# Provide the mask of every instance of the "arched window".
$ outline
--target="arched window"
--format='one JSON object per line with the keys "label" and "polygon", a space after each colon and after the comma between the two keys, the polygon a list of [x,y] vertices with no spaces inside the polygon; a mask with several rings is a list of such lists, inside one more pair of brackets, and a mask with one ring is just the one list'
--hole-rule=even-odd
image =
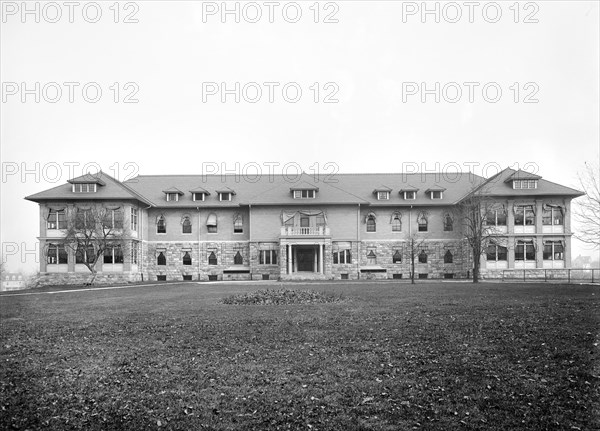
{"label": "arched window", "polygon": [[447,250],[444,256],[444,263],[453,263],[453,256],[451,251],[449,250]]}
{"label": "arched window", "polygon": [[182,233],[187,234],[191,234],[192,232],[192,224],[189,216],[184,216],[182,220]]}
{"label": "arched window", "polygon": [[366,222],[366,231],[369,232],[376,232],[376,219],[375,215],[371,214],[370,213],[367,217]]}
{"label": "arched window", "polygon": [[418,258],[419,263],[427,263],[427,255],[424,250],[423,250],[419,253]]}
{"label": "arched window", "polygon": [[190,253],[186,251],[183,256],[182,261],[183,265],[192,265],[192,259]]}
{"label": "arched window", "polygon": [[157,265],[161,265],[162,266],[166,265],[166,257],[164,254],[164,252],[160,252],[158,256],[157,257]]}
{"label": "arched window", "polygon": [[443,230],[446,231],[453,231],[453,220],[450,214],[448,212],[444,217],[444,221]]}
{"label": "arched window", "polygon": [[392,216],[391,225],[392,223],[392,232],[400,232],[402,229],[401,215],[398,213],[394,213]]}
{"label": "arched window", "polygon": [[400,251],[401,250],[396,250],[393,255],[393,259],[392,259],[394,264],[403,262],[402,261],[402,255]]}
{"label": "arched window", "polygon": [[427,216],[425,213],[421,213],[418,217],[418,231],[421,232],[427,232],[428,230],[428,221]]}
{"label": "arched window", "polygon": [[234,264],[237,265],[242,265],[243,263],[243,258],[241,253],[239,252],[241,251],[237,251],[236,255],[234,257]]}
{"label": "arched window", "polygon": [[214,251],[211,251],[208,258],[208,264],[211,265],[216,265],[218,264],[216,255]]}
{"label": "arched window", "polygon": [[236,214],[234,217],[233,226],[234,224],[234,233],[243,233],[243,219],[241,214]]}
{"label": "arched window", "polygon": [[166,222],[164,216],[160,215],[157,219],[156,226],[157,224],[157,233],[166,233]]}

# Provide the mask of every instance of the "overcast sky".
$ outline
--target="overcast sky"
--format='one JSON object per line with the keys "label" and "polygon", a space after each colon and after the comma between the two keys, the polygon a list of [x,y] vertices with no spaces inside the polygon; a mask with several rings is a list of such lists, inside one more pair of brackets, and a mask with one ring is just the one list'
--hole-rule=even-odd
{"label": "overcast sky", "polygon": [[[122,180],[133,174],[198,174],[211,171],[256,172],[257,163],[266,175],[269,163],[310,172],[399,172],[403,170],[473,170],[476,174],[493,175],[499,167],[529,167],[548,180],[577,188],[577,175],[587,161],[599,158],[599,2],[554,1],[481,3],[471,9],[463,3],[427,2],[428,13],[423,14],[422,2],[364,1],[251,3],[227,2],[228,14],[222,15],[222,2],[141,1],[118,4],[82,2],[72,10],[62,3],[28,2],[25,14],[21,2],[2,2],[0,73],[2,82],[1,143],[2,172],[1,223],[2,242],[33,248],[39,231],[37,205],[22,198],[65,182],[71,174],[80,175],[87,162]],[[8,258],[9,270],[36,268],[33,254],[21,260],[17,255]],[[575,242],[573,256],[593,253]]]}

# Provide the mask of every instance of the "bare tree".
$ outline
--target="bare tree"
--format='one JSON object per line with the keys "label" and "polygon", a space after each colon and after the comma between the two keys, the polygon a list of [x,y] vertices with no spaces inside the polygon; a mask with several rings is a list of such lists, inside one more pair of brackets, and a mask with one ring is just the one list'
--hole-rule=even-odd
{"label": "bare tree", "polygon": [[495,236],[498,232],[494,223],[490,223],[489,219],[491,214],[499,208],[491,198],[487,195],[482,187],[474,187],[467,197],[459,203],[457,209],[462,225],[462,233],[470,249],[473,259],[473,266],[472,277],[473,283],[478,283],[480,278],[481,257],[487,250],[488,245],[492,242]]}
{"label": "bare tree", "polygon": [[92,206],[75,208],[67,217],[67,233],[62,242],[64,246],[74,252],[78,263],[84,264],[91,273],[91,279],[87,284],[92,285],[97,275],[96,266],[107,250],[116,250],[120,255],[121,262],[129,247],[129,230],[124,226],[122,209],[114,209],[98,204]]}
{"label": "bare tree", "polygon": [[408,249],[410,261],[410,272],[411,284],[415,284],[415,259],[418,258],[419,250],[421,250],[424,244],[424,239],[417,238],[417,233],[410,236],[408,243]]}
{"label": "bare tree", "polygon": [[585,162],[586,168],[584,172],[578,174],[579,182],[585,194],[581,199],[576,201],[574,213],[579,224],[578,232],[573,233],[576,238],[585,243],[600,246],[600,178],[598,174],[599,165]]}

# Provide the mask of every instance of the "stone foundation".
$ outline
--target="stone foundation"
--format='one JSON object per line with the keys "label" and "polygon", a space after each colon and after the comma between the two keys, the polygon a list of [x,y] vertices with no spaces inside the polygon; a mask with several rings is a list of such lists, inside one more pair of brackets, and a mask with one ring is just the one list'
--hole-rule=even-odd
{"label": "stone foundation", "polygon": [[[86,285],[92,278],[91,273],[40,273],[31,280],[31,287],[51,286],[60,285]],[[143,281],[142,280],[142,273],[98,273],[94,281],[94,285],[123,284]]]}

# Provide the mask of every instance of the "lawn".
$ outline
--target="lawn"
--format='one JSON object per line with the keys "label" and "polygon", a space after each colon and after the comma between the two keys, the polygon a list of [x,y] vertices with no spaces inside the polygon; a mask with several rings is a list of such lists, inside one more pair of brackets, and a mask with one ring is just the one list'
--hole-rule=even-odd
{"label": "lawn", "polygon": [[[600,429],[600,330],[600,288],[596,286],[520,284],[420,283],[416,285],[389,283],[332,283],[303,285],[169,284],[162,286],[135,286],[125,289],[14,296],[0,295],[1,330],[0,361],[0,429],[84,429],[89,430],[152,429],[200,430],[205,429],[399,430],[414,429],[439,430],[583,430]],[[337,302],[271,305],[231,305],[221,302],[225,297],[267,288],[313,289],[343,299]]]}

